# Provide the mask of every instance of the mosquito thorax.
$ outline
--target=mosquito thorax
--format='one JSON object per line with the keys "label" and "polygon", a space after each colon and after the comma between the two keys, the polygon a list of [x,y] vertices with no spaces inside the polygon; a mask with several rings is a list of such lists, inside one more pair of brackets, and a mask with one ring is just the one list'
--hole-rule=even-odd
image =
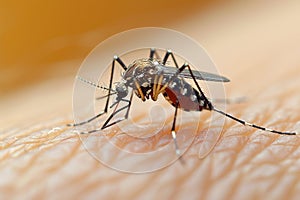
{"label": "mosquito thorax", "polygon": [[124,72],[123,78],[126,80],[130,80],[133,78],[140,79],[151,78],[148,76],[153,76],[153,75],[158,73],[158,68],[156,67],[160,64],[158,60],[145,58],[141,58],[143,59],[138,59],[136,60],[131,64],[129,66],[125,73]]}

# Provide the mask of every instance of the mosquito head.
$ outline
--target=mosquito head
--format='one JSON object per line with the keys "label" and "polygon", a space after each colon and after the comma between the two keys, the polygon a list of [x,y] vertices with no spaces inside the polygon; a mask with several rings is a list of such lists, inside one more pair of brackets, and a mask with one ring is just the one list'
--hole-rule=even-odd
{"label": "mosquito head", "polygon": [[116,89],[117,95],[117,99],[121,99],[127,96],[128,92],[128,89],[124,82],[119,82],[116,86],[115,91]]}

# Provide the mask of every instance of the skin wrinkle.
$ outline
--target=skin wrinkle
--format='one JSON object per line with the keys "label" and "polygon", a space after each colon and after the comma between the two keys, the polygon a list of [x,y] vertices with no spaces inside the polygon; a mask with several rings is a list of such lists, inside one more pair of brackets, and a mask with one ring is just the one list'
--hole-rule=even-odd
{"label": "skin wrinkle", "polygon": [[[181,186],[178,187],[183,187],[184,184],[188,182],[189,182],[190,178],[191,180],[194,175],[194,173],[189,173],[188,175],[184,174],[178,178],[180,179],[177,181],[181,183]],[[174,194],[172,198],[172,199],[176,199],[175,198],[177,195]],[[179,192],[179,190],[175,190],[177,191],[178,194]]]}
{"label": "skin wrinkle", "polygon": [[[239,175],[240,179],[236,179],[236,180],[232,182],[231,189],[230,188],[227,194],[227,199],[231,198],[235,193],[237,189],[239,184],[238,183],[242,181],[243,177],[244,176],[240,176]],[[233,163],[231,164],[231,168],[230,168],[226,171],[223,173],[229,173],[229,170],[235,170],[234,167],[233,168],[236,159],[237,155],[235,156],[230,160],[234,161],[230,163]]]}
{"label": "skin wrinkle", "polygon": [[153,183],[156,183],[160,181],[161,183],[161,173],[156,173],[158,174],[153,174],[155,175],[151,177],[150,181],[145,181],[145,183],[140,186],[144,188],[142,188],[137,191],[130,196],[130,199],[138,198],[140,196],[142,199],[144,194],[143,192],[145,191],[143,190],[151,187]]}
{"label": "skin wrinkle", "polygon": [[291,189],[287,192],[288,198],[292,199],[292,197],[294,197],[298,195],[297,186],[298,183],[299,185],[298,177],[294,176],[295,177],[294,180],[293,184],[291,184],[295,186],[293,187],[288,188]]}
{"label": "skin wrinkle", "polygon": [[77,175],[70,179],[70,183],[64,186],[72,188],[77,188],[76,192],[75,191],[74,196],[77,196],[77,194],[80,194],[80,190],[83,191],[84,191],[85,188],[89,188],[90,186],[91,185],[87,185],[84,187],[85,186],[81,187],[77,187],[75,186],[79,184],[77,183],[79,183],[83,180],[89,177],[87,176],[92,173],[89,172],[91,171],[86,170],[88,171],[84,171],[77,174]]}
{"label": "skin wrinkle", "polygon": [[[64,166],[69,162],[70,162],[71,158],[72,160],[73,158],[76,154],[77,153],[80,146],[80,144],[79,142],[75,143],[73,143],[74,145],[69,151],[69,153],[64,155],[64,157],[60,158],[59,162],[60,166],[60,167],[57,166],[56,168],[54,167],[50,170],[54,172],[56,171],[54,170],[60,170],[58,169],[62,167],[63,166]],[[40,153],[43,153],[48,150],[46,149],[42,150],[44,151],[40,151]],[[35,155],[36,158],[42,158],[42,156],[39,156]],[[49,168],[48,169],[49,171]]]}
{"label": "skin wrinkle", "polygon": [[243,176],[243,172],[241,171],[239,174],[241,175],[237,175],[241,178],[235,179],[235,181],[233,181],[229,190],[228,195],[228,196],[224,198],[226,199],[231,199],[237,192],[241,182],[243,182],[243,180],[245,176]]}
{"label": "skin wrinkle", "polygon": [[[292,198],[293,195],[294,197],[294,192],[293,192],[295,189],[295,187],[287,187],[288,189],[286,194],[288,195],[283,198],[293,199]],[[298,181],[298,179],[294,178],[291,184],[291,185],[296,186],[296,184]]]}
{"label": "skin wrinkle", "polygon": [[[196,170],[199,169],[199,166],[197,166],[197,162],[200,162],[197,160],[195,160],[194,164],[195,164],[193,168],[190,173],[193,174],[193,178],[195,173],[200,175],[197,177],[196,175],[195,180],[195,185],[199,185],[198,180],[203,180],[205,181],[200,181],[200,185],[201,183],[203,184],[199,186],[204,186],[200,188],[201,187],[197,188],[201,191],[199,191],[199,196],[205,198],[208,196],[208,192],[210,192],[210,188],[212,187],[213,182],[209,181],[209,173],[205,173],[211,168],[209,166],[210,160],[203,160],[203,162],[201,162],[200,169],[202,170]],[[192,185],[191,186],[192,188]]]}
{"label": "skin wrinkle", "polygon": [[250,160],[250,162],[255,160],[257,155],[261,155],[265,150],[266,152],[266,148],[267,150],[269,146],[270,147],[274,142],[274,140],[275,142],[277,138],[269,137],[271,140],[267,141],[264,145],[264,148],[261,148],[259,152],[258,150],[255,155],[254,153],[254,156],[250,157],[249,162]]}
{"label": "skin wrinkle", "polygon": [[[99,188],[103,188],[108,184],[106,183],[115,184],[118,180],[119,182],[119,178],[115,177],[117,176],[106,178],[104,175],[103,177],[100,182],[99,179],[95,178],[93,173],[90,173],[88,177],[83,180],[87,180],[87,182],[86,184],[81,186],[80,188],[80,192],[76,195],[78,196],[81,194],[83,198],[85,195],[85,191],[92,191],[92,189],[97,187]],[[100,164],[96,162],[93,164],[93,168],[89,169],[88,172],[95,172],[99,169],[100,165]],[[93,177],[94,179],[94,183],[90,183],[92,179]]]}
{"label": "skin wrinkle", "polygon": [[[277,179],[278,180],[273,186],[273,188],[280,188],[282,187],[282,183],[284,183],[284,178],[285,180],[288,176],[287,175],[289,174],[284,173],[284,171],[282,170]],[[289,189],[293,188],[294,187],[290,184],[287,184],[289,185],[285,185],[287,186],[283,188],[286,188],[286,190],[285,194],[281,193],[283,194],[276,194],[276,196],[282,199],[282,198],[286,198],[286,197],[289,193],[288,194]],[[269,191],[271,191],[271,186],[270,189]]]}
{"label": "skin wrinkle", "polygon": [[[90,182],[82,187],[81,186],[80,190],[77,195],[81,198],[80,199],[85,197],[86,193],[88,193],[94,190],[96,190],[101,187],[105,187],[105,182],[109,182],[110,184],[115,185],[119,179],[117,178],[111,178],[113,179],[108,179],[104,181],[103,180],[103,184],[100,184],[99,180],[97,180],[97,179],[92,182]],[[114,194],[112,191],[111,198],[114,198]],[[96,170],[96,168],[93,170],[92,171]],[[89,175],[92,176],[92,174]]]}
{"label": "skin wrinkle", "polygon": [[[63,176],[59,178],[66,178],[66,182],[58,188],[62,188],[59,190],[64,190],[57,193],[64,193],[68,194],[71,191],[75,189],[76,190],[72,192],[75,194],[78,190],[79,189],[75,186],[79,184],[78,183],[82,182],[90,172],[89,170],[83,170],[85,171],[79,170],[83,167],[79,165],[75,166],[74,170],[71,166],[73,165],[74,160],[78,159],[82,154],[83,152],[86,156],[86,152],[80,148],[78,148],[82,146],[81,145],[79,141],[78,142],[75,146],[74,144],[73,150],[70,151],[69,155],[63,157],[63,158],[67,157],[66,161],[61,159],[61,160],[58,166],[60,166],[60,167],[56,169],[56,174],[62,174]],[[65,169],[69,169],[70,172],[67,173],[71,173],[74,175],[64,175],[63,171],[67,170]],[[83,165],[86,166],[90,166],[88,165]],[[69,190],[66,188],[70,188]],[[78,152],[77,153],[77,154],[74,153]],[[81,163],[84,164],[86,163]]]}
{"label": "skin wrinkle", "polygon": [[[237,154],[230,154],[228,157],[225,153],[224,159],[223,157],[221,164],[222,162],[222,167],[220,168],[217,167],[219,166],[215,166],[213,171],[212,172],[212,179],[213,181],[217,181],[225,177],[234,167],[235,162]],[[225,166],[224,167],[224,162],[228,164]],[[228,161],[222,161],[226,159]],[[217,169],[217,173],[215,172]],[[224,155],[224,152],[223,153]]]}
{"label": "skin wrinkle", "polygon": [[[273,144],[277,139],[279,137],[273,137],[273,140],[272,140],[266,144],[269,146],[273,145]],[[238,150],[243,148],[238,148],[240,149],[235,149],[237,150],[237,154],[238,154],[241,152]],[[257,152],[256,154],[258,154],[262,152],[263,151],[265,150],[263,148],[261,152]],[[255,132],[255,131],[254,130],[254,132]],[[225,135],[225,137],[226,137],[226,136]],[[251,141],[250,140],[250,142],[251,142]],[[253,157],[254,159],[254,156]],[[250,161],[251,163],[251,160]],[[234,170],[235,170],[235,169],[234,168]],[[233,186],[233,188],[234,188],[234,187]]]}
{"label": "skin wrinkle", "polygon": [[[256,143],[256,144],[252,142],[251,137],[249,137],[247,143],[244,143],[243,147],[244,148],[239,151],[239,155],[243,155],[245,157],[243,158],[239,157],[238,164],[236,164],[236,167],[242,167],[246,164],[250,162],[255,156],[260,154],[263,151],[264,147],[261,143]],[[254,148],[250,148],[246,150],[244,150],[250,146],[248,145],[254,146]],[[264,143],[263,145],[265,145]],[[251,151],[248,151],[249,150]],[[239,161],[240,160],[242,161]]]}
{"label": "skin wrinkle", "polygon": [[[44,136],[34,138],[24,134],[22,134],[21,138],[18,134],[18,136],[13,136],[13,140],[12,142],[8,142],[6,146],[0,150],[8,150],[10,155],[14,157],[19,156],[20,156],[23,154],[37,149],[44,145],[45,143],[47,144],[51,143],[51,141],[62,133],[61,131],[61,133],[57,133],[57,135],[54,135],[52,136],[48,134]],[[7,139],[10,140],[11,136]],[[5,143],[5,138],[3,138],[4,141]],[[33,139],[31,142],[30,139]],[[37,132],[37,130],[33,132]],[[18,151],[19,149],[19,153],[17,153]],[[28,147],[29,145],[29,148],[25,148]],[[43,131],[41,130],[39,130],[39,131]],[[30,132],[26,133],[29,134],[29,133]],[[27,141],[29,140],[30,142]]]}
{"label": "skin wrinkle", "polygon": [[[277,188],[280,187],[281,182],[284,177],[286,176],[285,171],[286,170],[281,169],[283,170],[280,170],[277,174],[276,179],[278,179],[274,181],[270,184],[269,189],[270,187],[269,191],[272,189],[270,188],[275,188],[275,190],[277,185]],[[281,195],[285,195],[280,197],[279,195],[279,198],[284,198],[284,196],[287,196],[285,194],[288,194],[287,191],[285,192],[286,193]],[[284,187],[288,189],[290,187]]]}
{"label": "skin wrinkle", "polygon": [[[42,155],[44,151],[34,151],[33,153],[36,155],[32,156],[31,157],[31,158],[29,162],[28,161],[27,165],[22,168],[19,169],[18,172],[19,170],[18,174],[24,174],[28,173],[28,172],[31,168],[32,165],[33,167],[35,163],[38,158],[42,157]],[[19,187],[23,186],[22,185],[26,186],[27,185],[21,182],[18,182]],[[42,179],[44,177],[39,177]],[[70,157],[72,157],[71,155]],[[64,161],[66,161],[65,159]],[[39,180],[41,181],[43,180]],[[25,180],[26,182],[26,179]]]}
{"label": "skin wrinkle", "polygon": [[283,170],[284,170],[284,169],[283,168]]}
{"label": "skin wrinkle", "polygon": [[[169,196],[169,199],[180,199],[180,194],[181,190],[178,188],[184,188],[184,185],[190,181],[195,175],[195,171],[193,170],[188,170],[183,165],[180,169],[185,171],[184,173],[177,175],[173,175],[177,177],[176,178],[175,180],[171,180],[170,186],[173,183],[177,182],[181,184],[179,184],[175,187],[173,187],[174,192],[171,193],[171,196]],[[192,187],[187,187],[190,188]],[[176,173],[175,171],[174,173]],[[203,178],[202,176],[201,178]],[[202,194],[202,191],[201,192]]]}

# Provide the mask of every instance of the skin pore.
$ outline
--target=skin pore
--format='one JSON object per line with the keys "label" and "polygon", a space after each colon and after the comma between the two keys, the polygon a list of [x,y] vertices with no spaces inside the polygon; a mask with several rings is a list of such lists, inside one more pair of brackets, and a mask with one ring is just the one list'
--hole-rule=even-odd
{"label": "skin pore", "polygon": [[[64,126],[72,121],[72,90],[75,73],[68,69],[75,63],[71,61],[63,64],[64,68],[53,72],[55,76],[3,97],[0,104],[0,178],[0,199],[15,198],[38,199],[36,198],[51,199],[90,199],[94,198],[109,199],[266,199],[297,199],[300,187],[298,181],[300,177],[299,148],[300,140],[298,136],[282,136],[243,126],[227,118],[224,127],[213,126],[207,133],[210,112],[203,112],[195,140],[183,157],[184,164],[178,161],[167,167],[152,173],[134,174],[124,173],[111,169],[92,157],[83,147],[79,136],[71,129]],[[244,103],[227,105],[226,111],[240,118],[257,124],[284,131],[299,131],[300,110],[298,90],[300,83],[299,75],[300,71],[299,66],[299,27],[295,25],[299,18],[295,11],[296,5],[290,4],[268,6],[262,4],[246,7],[235,3],[233,7],[219,8],[210,13],[201,13],[169,25],[173,29],[183,30],[204,45],[221,72],[232,81],[225,86],[227,98],[244,96],[248,98]],[[205,158],[199,160],[198,153],[202,140],[201,134],[221,132],[221,136],[216,145]],[[152,141],[141,146],[121,136],[118,144],[125,147],[133,144],[140,148],[154,148]],[[194,28],[198,20],[207,26]],[[140,102],[134,106],[142,109],[144,104]],[[119,156],[111,152],[113,162]],[[146,161],[150,164],[156,161],[154,157]],[[123,121],[122,126],[130,125],[128,121]],[[278,28],[276,21],[280,23],[283,28]]]}

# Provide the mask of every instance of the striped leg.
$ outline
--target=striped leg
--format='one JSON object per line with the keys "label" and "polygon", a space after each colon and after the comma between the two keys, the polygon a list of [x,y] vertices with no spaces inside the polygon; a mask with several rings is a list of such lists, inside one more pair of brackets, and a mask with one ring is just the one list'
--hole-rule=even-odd
{"label": "striped leg", "polygon": [[164,57],[162,64],[165,65],[170,55],[171,55],[171,57],[177,69],[178,68],[179,68],[178,64],[172,51],[171,50],[167,50],[167,51]]}
{"label": "striped leg", "polygon": [[178,157],[180,156],[180,152],[177,141],[176,137],[176,133],[175,129],[176,125],[176,121],[178,108],[178,103],[177,101],[175,108],[175,110],[173,122],[171,132],[175,147],[175,150]]}
{"label": "striped leg", "polygon": [[[128,119],[129,112],[131,107],[131,104],[133,96],[133,92],[131,92],[131,95],[129,100],[125,99],[121,99],[120,101],[114,103],[111,107],[116,106],[114,109],[114,110],[110,116],[108,117],[103,125],[100,129],[95,129],[90,131],[82,132],[80,133],[82,134],[86,134],[96,132],[105,129],[122,121]],[[126,110],[126,112],[123,118],[117,120],[113,122],[109,123],[114,116],[118,113],[124,110],[125,110]],[[117,110],[119,103],[122,101],[127,102],[128,104],[118,109]]]}
{"label": "striped leg", "polygon": [[[162,64],[165,65],[168,60],[168,59],[171,54],[171,57],[177,69],[178,68],[179,68],[178,64],[175,57],[173,53],[169,48],[166,52],[164,57],[162,61]],[[151,48],[150,50],[150,54],[149,59],[153,59],[154,58],[154,54],[158,60],[161,60],[160,56],[158,54],[155,48]]]}
{"label": "striped leg", "polygon": [[153,60],[154,56],[157,58],[155,59],[159,59],[157,60],[161,61],[161,58],[157,52],[155,48],[151,48],[150,51],[149,59]]}
{"label": "striped leg", "polygon": [[114,56],[114,58],[112,62],[111,72],[110,79],[109,88],[106,88],[102,86],[99,86],[96,84],[81,77],[78,77],[78,79],[97,88],[104,89],[108,90],[108,94],[103,97],[97,98],[98,99],[105,98],[106,96],[106,103],[104,109],[104,111],[89,119],[85,121],[79,123],[73,124],[67,124],[67,126],[78,126],[86,124],[98,118],[104,114],[107,113],[108,109],[110,96],[117,93],[112,89],[112,87],[113,79],[115,66],[115,62],[118,62],[125,71],[127,68],[123,61],[117,56]]}
{"label": "striped leg", "polygon": [[253,124],[237,118],[229,114],[217,109],[218,108],[213,107],[213,109],[211,109],[229,118],[233,119],[233,120],[238,122],[246,126],[248,126],[258,129],[265,131],[274,133],[282,135],[296,135],[299,133],[295,132],[285,132],[274,130],[264,127]]}

